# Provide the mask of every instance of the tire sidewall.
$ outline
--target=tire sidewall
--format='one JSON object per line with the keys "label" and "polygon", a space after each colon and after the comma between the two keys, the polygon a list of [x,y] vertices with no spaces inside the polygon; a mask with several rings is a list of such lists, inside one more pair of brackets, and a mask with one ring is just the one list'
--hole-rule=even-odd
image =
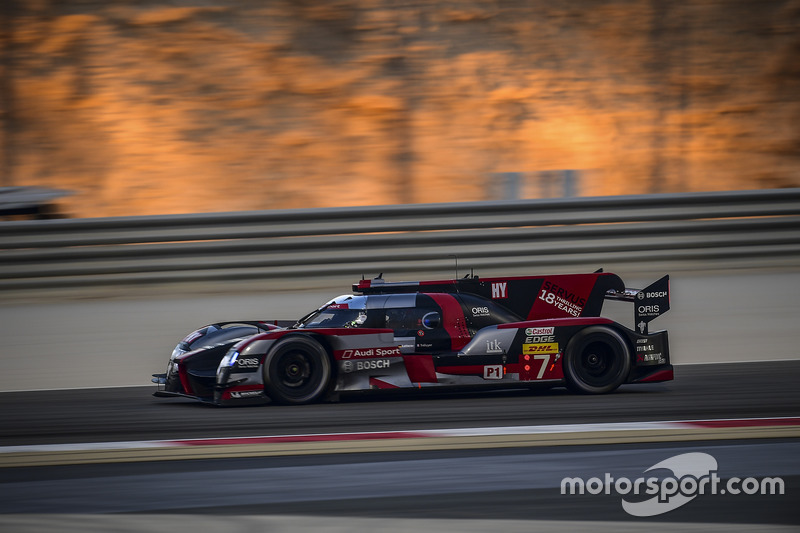
{"label": "tire sidewall", "polygon": [[[262,369],[264,382],[265,394],[277,403],[286,404],[302,404],[311,403],[319,400],[329,392],[331,383],[332,369],[331,361],[325,348],[313,338],[302,336],[295,336],[282,339],[276,343],[267,355]],[[279,376],[279,366],[281,359],[292,352],[301,352],[305,354],[311,364],[311,384],[302,387],[303,391],[297,391],[283,384]]]}
{"label": "tire sidewall", "polygon": [[[565,351],[564,372],[567,385],[573,391],[585,394],[601,394],[612,392],[625,382],[630,372],[632,359],[630,347],[621,334],[614,329],[604,326],[591,326],[580,331],[570,339]],[[601,341],[611,347],[614,353],[614,364],[618,364],[615,372],[611,373],[603,385],[587,384],[580,375],[578,367],[582,353],[590,344]]]}

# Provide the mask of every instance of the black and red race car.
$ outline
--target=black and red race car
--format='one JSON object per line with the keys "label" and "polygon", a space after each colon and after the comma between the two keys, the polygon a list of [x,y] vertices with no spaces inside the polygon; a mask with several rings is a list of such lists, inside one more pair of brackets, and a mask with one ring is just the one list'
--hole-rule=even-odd
{"label": "black and red race car", "polygon": [[[165,374],[153,374],[158,387],[155,396],[182,396],[222,405],[271,401],[286,404],[301,404],[336,398],[340,393],[386,389],[421,389],[463,387],[517,388],[541,384],[564,385],[575,392],[595,394],[611,392],[626,383],[659,382],[673,379],[666,331],[648,332],[649,322],[669,309],[669,276],[665,276],[643,290],[626,288],[618,275],[600,271],[584,274],[460,279],[437,281],[387,282],[380,277],[353,285],[353,294],[339,296],[296,322],[244,321],[219,322],[194,331],[175,347]],[[628,301],[634,303],[635,331],[600,315],[605,299]]]}

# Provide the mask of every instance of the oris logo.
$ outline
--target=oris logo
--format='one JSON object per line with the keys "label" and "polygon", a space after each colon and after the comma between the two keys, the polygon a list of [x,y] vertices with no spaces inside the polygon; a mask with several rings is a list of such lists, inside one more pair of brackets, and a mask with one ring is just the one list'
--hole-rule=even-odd
{"label": "oris logo", "polygon": [[237,366],[241,368],[255,368],[259,366],[259,358],[238,358],[237,361]]}
{"label": "oris logo", "polygon": [[489,308],[487,307],[473,307],[471,310],[474,317],[478,317],[487,316],[489,315]]}

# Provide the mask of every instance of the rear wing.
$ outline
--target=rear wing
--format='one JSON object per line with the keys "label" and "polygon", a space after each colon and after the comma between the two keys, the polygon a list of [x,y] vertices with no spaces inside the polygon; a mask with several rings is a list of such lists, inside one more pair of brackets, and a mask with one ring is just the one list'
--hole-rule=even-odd
{"label": "rear wing", "polygon": [[670,290],[669,275],[666,275],[643,289],[624,288],[620,291],[613,289],[606,292],[605,299],[627,301],[634,303],[634,316],[636,328],[642,334],[647,334],[649,322],[668,311],[670,307]]}

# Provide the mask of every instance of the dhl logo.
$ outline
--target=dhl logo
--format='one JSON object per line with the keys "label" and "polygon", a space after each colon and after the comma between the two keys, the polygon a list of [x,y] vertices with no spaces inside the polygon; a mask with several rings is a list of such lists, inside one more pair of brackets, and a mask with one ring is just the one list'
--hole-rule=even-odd
{"label": "dhl logo", "polygon": [[546,353],[551,354],[558,353],[559,348],[557,343],[541,343],[539,344],[523,344],[523,354],[529,355],[530,354],[535,354]]}

